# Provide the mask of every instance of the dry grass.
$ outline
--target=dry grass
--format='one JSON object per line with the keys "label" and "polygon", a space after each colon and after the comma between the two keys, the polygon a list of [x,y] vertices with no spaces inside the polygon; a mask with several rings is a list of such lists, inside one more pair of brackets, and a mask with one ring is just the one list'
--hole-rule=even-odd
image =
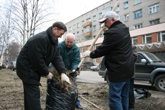
{"label": "dry grass", "polygon": [[[23,110],[23,89],[21,80],[18,78],[15,72],[7,69],[2,69],[4,70],[0,70],[0,110]],[[83,96],[85,98],[98,106],[103,110],[107,110],[109,109],[108,104],[108,96],[107,92],[108,87],[104,84],[92,84],[82,83],[78,83],[79,95]],[[165,110],[165,102],[164,104],[165,99],[164,98],[160,98],[150,97],[151,98],[136,100],[136,109],[134,110]],[[40,87],[41,95],[41,104],[43,109],[45,108],[46,90],[46,78],[42,78],[41,81],[42,87]],[[79,98],[81,101],[82,105],[84,108],[84,110],[97,110],[97,108],[93,106],[93,105],[81,98]]]}

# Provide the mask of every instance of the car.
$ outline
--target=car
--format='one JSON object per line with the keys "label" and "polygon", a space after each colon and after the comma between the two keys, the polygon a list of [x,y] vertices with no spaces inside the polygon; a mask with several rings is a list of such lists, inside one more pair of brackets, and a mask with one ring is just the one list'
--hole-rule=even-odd
{"label": "car", "polygon": [[90,69],[91,66],[95,66],[92,62],[86,61],[88,62],[84,62],[81,67],[81,70],[85,70]]}
{"label": "car", "polygon": [[9,65],[8,63],[8,69],[10,69],[14,71],[15,69],[16,71],[16,61],[12,61],[12,63],[11,61]]}
{"label": "car", "polygon": [[92,66],[89,68],[93,71],[98,71],[99,69],[99,65],[94,65],[96,66]]}
{"label": "car", "polygon": [[[159,91],[161,91],[165,92],[165,63],[152,53],[148,52],[138,52],[137,62],[136,60],[135,65],[135,80],[147,81]],[[105,81],[109,82],[107,72],[107,70],[104,64],[105,60],[104,57],[99,65],[99,72],[98,70],[99,75],[103,77]]]}

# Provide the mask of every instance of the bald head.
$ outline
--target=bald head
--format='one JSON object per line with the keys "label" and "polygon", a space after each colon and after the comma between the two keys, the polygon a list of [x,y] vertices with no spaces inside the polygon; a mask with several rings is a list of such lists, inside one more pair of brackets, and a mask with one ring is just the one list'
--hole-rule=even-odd
{"label": "bald head", "polygon": [[65,41],[67,48],[71,48],[73,45],[75,41],[75,35],[71,33],[68,33],[66,36]]}

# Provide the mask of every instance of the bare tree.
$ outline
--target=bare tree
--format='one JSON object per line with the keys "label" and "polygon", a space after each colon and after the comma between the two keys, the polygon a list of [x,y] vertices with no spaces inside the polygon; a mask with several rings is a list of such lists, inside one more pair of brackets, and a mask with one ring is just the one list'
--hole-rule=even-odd
{"label": "bare tree", "polygon": [[[9,55],[10,53],[9,47],[10,47],[9,43],[14,40],[21,45],[21,46],[25,44],[25,43],[29,38],[30,37],[34,35],[37,29],[48,23],[55,21],[55,14],[56,16],[54,9],[51,5],[52,5],[54,0],[7,0],[5,6],[4,4],[0,6],[1,10],[0,23],[0,46],[1,50],[0,52],[0,56],[4,53],[5,56],[4,56],[7,60],[11,58]],[[3,10],[2,12],[2,8],[3,6]]]}
{"label": "bare tree", "polygon": [[54,13],[49,11],[51,8],[50,6],[48,9],[47,1],[49,0],[13,0],[9,0],[11,1],[9,5],[10,6],[6,8],[11,11],[12,15],[12,20],[15,24],[14,29],[15,30],[20,33],[21,38],[22,40],[22,44],[26,44],[25,43],[29,38],[29,37],[33,36],[38,27],[43,25],[42,24],[49,22],[54,20],[54,18],[49,17],[55,14]]}
{"label": "bare tree", "polygon": [[20,47],[18,43],[16,42],[11,42],[8,47],[8,60],[9,62],[14,61],[15,61],[18,55],[19,51],[19,47]]}
{"label": "bare tree", "polygon": [[[8,47],[7,49],[9,42],[10,35],[11,37],[13,33],[12,23],[13,24],[11,20],[11,11],[9,10],[5,10],[4,18],[1,16],[2,21],[0,23],[0,42],[1,48],[0,55],[3,55],[5,49],[7,50],[5,51],[8,51]],[[8,52],[6,54],[5,58],[7,55],[8,57]]]}

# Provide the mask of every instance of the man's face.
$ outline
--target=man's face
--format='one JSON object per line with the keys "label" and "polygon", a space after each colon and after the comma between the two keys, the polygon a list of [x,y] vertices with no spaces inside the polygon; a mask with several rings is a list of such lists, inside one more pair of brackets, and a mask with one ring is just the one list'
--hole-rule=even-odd
{"label": "man's face", "polygon": [[56,28],[58,27],[53,27],[52,32],[55,39],[61,38],[62,36],[65,32],[64,30],[60,29]]}
{"label": "man's face", "polygon": [[107,28],[108,28],[114,23],[113,20],[114,19],[106,19],[104,23]]}
{"label": "man's face", "polygon": [[74,38],[72,37],[67,37],[65,40],[65,41],[67,48],[71,48],[73,46],[74,42]]}

